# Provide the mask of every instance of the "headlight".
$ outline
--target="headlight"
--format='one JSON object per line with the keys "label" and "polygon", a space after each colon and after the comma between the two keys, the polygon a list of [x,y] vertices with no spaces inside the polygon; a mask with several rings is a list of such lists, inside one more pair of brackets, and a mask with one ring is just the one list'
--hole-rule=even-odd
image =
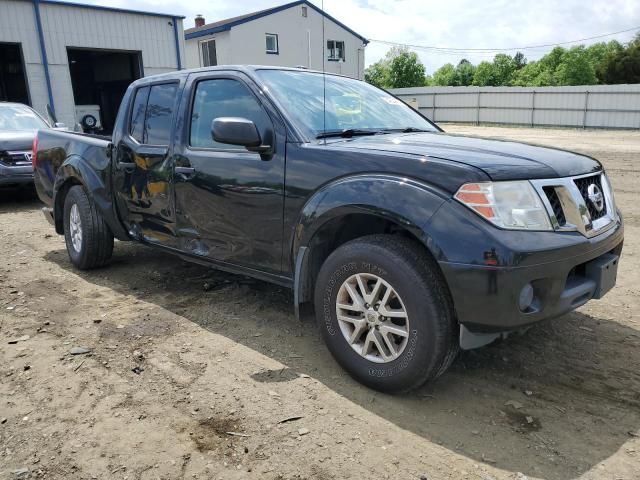
{"label": "headlight", "polygon": [[527,181],[509,181],[507,182],[495,182],[469,183],[462,186],[455,195],[454,198],[481,216],[500,228],[511,229],[536,230],[552,230],[549,216],[539,196],[531,184]]}
{"label": "headlight", "polygon": [[603,174],[601,178],[604,182],[605,192],[605,198],[608,203],[608,207],[609,213],[614,219],[618,220],[619,218],[618,212],[616,207],[614,194],[612,186],[610,181],[607,175]]}

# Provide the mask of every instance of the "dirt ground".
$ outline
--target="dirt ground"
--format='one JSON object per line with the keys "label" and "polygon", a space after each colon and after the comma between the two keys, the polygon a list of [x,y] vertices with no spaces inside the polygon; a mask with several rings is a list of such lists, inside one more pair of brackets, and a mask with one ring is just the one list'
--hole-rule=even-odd
{"label": "dirt ground", "polygon": [[[577,150],[601,159],[610,175],[626,222],[626,240],[616,288],[603,300],[591,302],[577,312],[530,329],[526,334],[460,356],[450,371],[435,383],[409,395],[391,396],[373,392],[351,380],[333,361],[312,325],[296,322],[289,290],[207,269],[139,245],[117,242],[111,267],[84,273],[71,268],[62,240],[44,220],[36,199],[4,191],[0,200],[0,478],[101,479],[255,479],[282,480],[364,478],[413,479],[640,479],[640,258],[640,132],[619,132],[444,126],[449,131],[520,140]],[[89,354],[70,355],[73,347],[88,347]]]}

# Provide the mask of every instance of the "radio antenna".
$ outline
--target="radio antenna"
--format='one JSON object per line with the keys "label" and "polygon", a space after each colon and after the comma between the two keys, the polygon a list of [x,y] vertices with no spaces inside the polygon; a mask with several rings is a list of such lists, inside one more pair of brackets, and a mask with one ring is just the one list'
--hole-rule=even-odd
{"label": "radio antenna", "polygon": [[[323,133],[326,133],[326,81],[325,58],[325,47],[326,43],[325,36],[325,21],[324,0],[321,1],[322,17],[322,43],[321,47],[322,61],[323,88]],[[324,138],[324,144],[326,145],[327,140],[325,135]]]}

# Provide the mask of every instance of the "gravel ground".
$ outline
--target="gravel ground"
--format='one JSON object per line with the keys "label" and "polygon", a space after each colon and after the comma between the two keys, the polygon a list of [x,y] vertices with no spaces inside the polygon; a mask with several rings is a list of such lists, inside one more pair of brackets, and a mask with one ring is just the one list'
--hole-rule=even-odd
{"label": "gravel ground", "polygon": [[[518,140],[577,150],[601,159],[610,173],[626,222],[626,243],[617,286],[608,296],[559,319],[539,325],[523,335],[460,356],[450,371],[435,383],[409,395],[391,396],[373,392],[352,381],[333,361],[312,325],[298,323],[292,314],[291,293],[278,287],[210,270],[135,244],[117,242],[111,267],[84,273],[71,268],[63,242],[41,216],[37,199],[7,191],[0,194],[0,241],[3,246],[0,278],[0,478],[101,479],[351,479],[374,478],[405,479],[525,479],[637,479],[640,466],[640,264],[638,257],[640,246],[640,132],[621,132],[445,126],[448,131]],[[71,355],[74,347],[85,347],[90,352]]]}

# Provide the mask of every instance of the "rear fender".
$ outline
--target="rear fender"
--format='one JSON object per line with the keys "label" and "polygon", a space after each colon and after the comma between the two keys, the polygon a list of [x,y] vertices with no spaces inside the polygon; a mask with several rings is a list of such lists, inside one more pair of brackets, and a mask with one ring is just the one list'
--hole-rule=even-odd
{"label": "rear fender", "polygon": [[82,185],[86,193],[90,197],[117,239],[122,240],[130,240],[115,212],[112,196],[102,177],[78,155],[71,155],[64,162],[57,171],[54,186],[54,213],[56,232],[63,235],[63,219],[64,199],[69,188],[74,185]]}

